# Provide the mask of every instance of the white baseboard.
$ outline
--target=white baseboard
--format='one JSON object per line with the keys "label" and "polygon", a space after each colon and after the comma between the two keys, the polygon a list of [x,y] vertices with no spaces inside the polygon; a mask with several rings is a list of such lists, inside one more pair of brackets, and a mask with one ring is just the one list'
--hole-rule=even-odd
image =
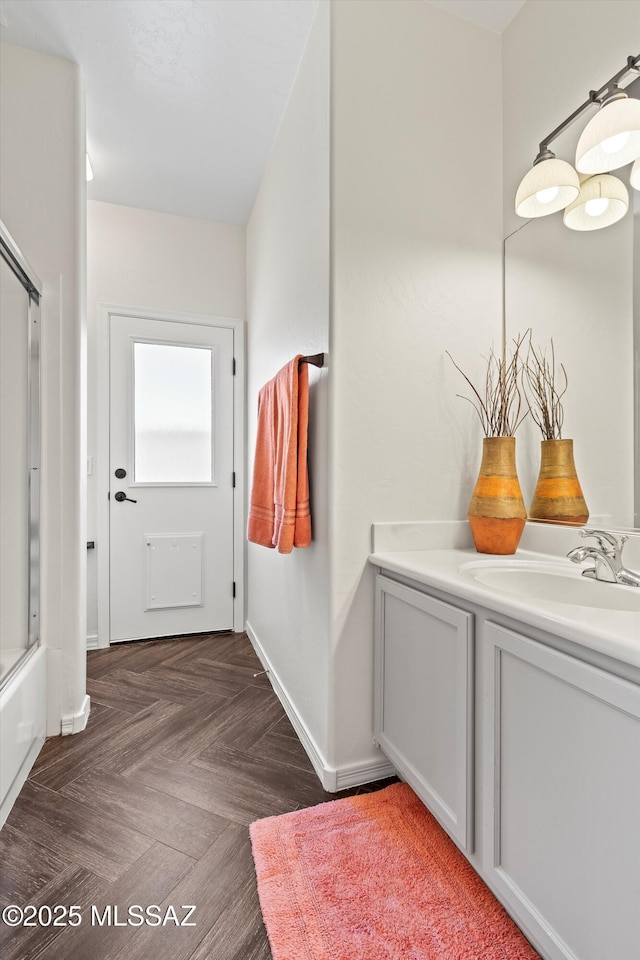
{"label": "white baseboard", "polygon": [[279,678],[261,643],[251,625],[247,621],[245,628],[252,645],[266,672],[274,691],[278,697],[308,756],[325,790],[334,793],[351,787],[358,786],[395,775],[396,771],[392,764],[382,755],[379,762],[361,761],[338,768],[330,766],[322,754]]}
{"label": "white baseboard", "polygon": [[327,764],[306,725],[299,715],[286,690],[282,684],[259,640],[250,624],[246,622],[245,626],[246,632],[259,659],[266,672],[274,691],[278,697],[302,744],[315,770],[325,789],[331,789],[325,785],[325,775],[328,770]]}
{"label": "white baseboard", "polygon": [[374,781],[386,779],[397,775],[396,769],[388,759],[381,755],[380,761],[373,762],[365,762],[346,765],[336,770],[336,785],[335,790],[340,791],[351,787],[363,785]]}
{"label": "white baseboard", "polygon": [[98,637],[97,633],[93,634],[87,635],[86,642],[86,650],[93,650],[98,649],[99,646],[98,641]]}
{"label": "white baseboard", "polygon": [[63,715],[61,721],[61,733],[63,736],[78,733],[85,729],[89,717],[90,709],[90,697],[85,694],[82,706],[76,713]]}

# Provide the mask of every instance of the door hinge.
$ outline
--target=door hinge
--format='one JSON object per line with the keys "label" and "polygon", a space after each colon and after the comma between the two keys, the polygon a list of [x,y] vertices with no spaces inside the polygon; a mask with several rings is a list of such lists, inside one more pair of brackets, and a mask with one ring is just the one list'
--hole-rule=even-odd
{"label": "door hinge", "polygon": [[234,580],[232,590],[233,599],[234,598],[236,597],[236,583]]}
{"label": "door hinge", "polygon": [[236,374],[236,361],[235,356],[232,361],[232,375],[235,376]]}
{"label": "door hinge", "polygon": [[235,489],[236,483],[236,475],[235,470],[232,474],[232,485]]}

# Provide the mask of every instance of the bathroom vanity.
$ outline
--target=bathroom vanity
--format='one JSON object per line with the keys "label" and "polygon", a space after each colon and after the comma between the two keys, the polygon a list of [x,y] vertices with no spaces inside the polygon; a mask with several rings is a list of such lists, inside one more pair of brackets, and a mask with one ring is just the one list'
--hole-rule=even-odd
{"label": "bathroom vanity", "polygon": [[[640,589],[590,581],[560,552],[521,551],[507,558],[481,556],[465,543],[463,525],[453,525],[460,545],[443,547],[443,524],[423,524],[436,530],[435,549],[417,548],[419,537],[406,549],[404,525],[375,525],[372,562],[376,567],[375,662],[375,736],[377,744],[427,806],[546,960],[636,960],[640,954]],[[576,544],[576,532],[564,530],[553,536],[563,546]]]}

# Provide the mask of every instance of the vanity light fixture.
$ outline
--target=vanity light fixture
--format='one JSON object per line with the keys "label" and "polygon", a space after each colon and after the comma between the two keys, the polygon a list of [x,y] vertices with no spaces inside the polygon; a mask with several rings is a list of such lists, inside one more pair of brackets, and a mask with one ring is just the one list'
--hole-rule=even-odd
{"label": "vanity light fixture", "polygon": [[94,176],[88,153],[86,153],[86,182],[92,181]]}
{"label": "vanity light fixture", "polygon": [[589,121],[579,140],[576,151],[576,168],[580,173],[594,174],[608,172],[619,168],[637,159],[640,155],[640,101],[630,97],[614,83],[611,93],[603,102],[598,113]]}
{"label": "vanity light fixture", "polygon": [[[626,65],[599,89],[590,91],[588,99],[539,143],[539,151],[533,165],[521,182],[516,193],[515,214],[527,219],[545,216],[563,209],[570,214],[563,219],[566,225],[575,230],[597,229],[614,223],[624,215],[628,208],[628,195],[624,184],[615,177],[579,177],[577,171],[568,162],[558,159],[550,149],[550,144],[594,103],[602,108],[588,124],[579,140],[576,167],[583,174],[605,174],[640,158],[640,100],[629,96],[618,84],[632,74],[640,74],[640,55],[627,57]],[[640,170],[634,166],[635,183],[640,181]]]}
{"label": "vanity light fixture", "polygon": [[632,167],[630,175],[630,185],[636,190],[640,191],[640,158],[635,161]]}
{"label": "vanity light fixture", "polygon": [[580,185],[578,174],[570,164],[556,157],[551,151],[547,151],[538,155],[531,170],[526,174],[519,186],[516,197],[516,211],[519,216],[526,218],[533,218],[548,215],[565,208],[570,202],[578,197]]}
{"label": "vanity light fixture", "polygon": [[583,178],[578,197],[566,207],[563,217],[564,226],[577,231],[588,231],[600,229],[615,223],[626,214],[629,204],[628,192],[623,182],[618,178],[608,174],[600,174]]}

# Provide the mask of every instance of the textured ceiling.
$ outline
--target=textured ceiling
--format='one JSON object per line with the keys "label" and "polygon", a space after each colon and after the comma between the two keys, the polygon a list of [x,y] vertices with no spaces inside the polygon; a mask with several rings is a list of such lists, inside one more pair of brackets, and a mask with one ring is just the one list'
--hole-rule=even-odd
{"label": "textured ceiling", "polygon": [[433,4],[454,14],[500,34],[509,24],[527,0],[428,0]]}
{"label": "textured ceiling", "polygon": [[2,39],[80,63],[87,95],[87,142],[95,177],[88,190],[90,198],[239,224],[246,224],[297,70],[316,7],[316,0],[3,0]]}
{"label": "textured ceiling", "polygon": [[[94,199],[237,224],[247,222],[314,17],[317,0],[0,0],[1,39],[80,63],[87,96],[87,142],[95,177],[87,192]],[[490,29],[501,31],[522,6],[524,0],[429,0],[435,4]]]}

